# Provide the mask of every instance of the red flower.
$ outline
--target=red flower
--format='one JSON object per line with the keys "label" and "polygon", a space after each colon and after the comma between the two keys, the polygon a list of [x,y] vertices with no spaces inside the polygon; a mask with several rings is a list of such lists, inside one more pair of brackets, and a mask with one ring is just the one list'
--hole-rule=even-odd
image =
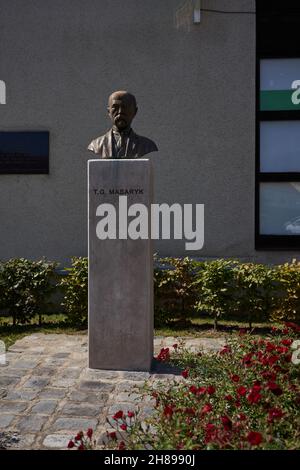
{"label": "red flower", "polygon": [[247,392],[247,388],[243,386],[239,386],[241,387],[238,387],[237,391],[238,395],[243,396],[245,396]]}
{"label": "red flower", "polygon": [[178,348],[178,344],[176,343],[177,344],[173,344],[173,348],[176,350]]}
{"label": "red flower", "polygon": [[274,382],[271,381],[267,383],[267,386],[268,388],[274,395],[279,396],[283,394],[283,392],[279,385]]}
{"label": "red flower", "polygon": [[285,346],[278,346],[276,349],[279,354],[285,354],[289,352],[289,348]]}
{"label": "red flower", "polygon": [[268,421],[273,423],[274,419],[279,419],[283,417],[284,415],[284,414],[281,409],[277,408],[271,408],[269,411],[268,416]]}
{"label": "red flower", "polygon": [[268,360],[268,364],[271,366],[275,364],[275,362],[276,362],[281,358],[277,355],[274,355],[270,356]]}
{"label": "red flower", "polygon": [[169,360],[170,358],[169,348],[162,348],[160,352],[156,358],[158,361],[165,362]]}
{"label": "red flower", "polygon": [[231,378],[232,381],[236,383],[240,381],[240,377],[237,375],[232,375]]}
{"label": "red flower", "polygon": [[220,353],[218,354],[222,355],[226,354],[231,353],[231,347],[227,345],[220,351]]}
{"label": "red flower", "polygon": [[83,443],[81,443],[78,448],[78,450],[85,450],[85,445],[84,447]]}
{"label": "red flower", "polygon": [[244,413],[240,413],[238,416],[238,419],[242,421],[246,420],[246,415]]}
{"label": "red flower", "polygon": [[205,437],[205,443],[207,444],[210,442],[215,440],[217,436],[217,433],[215,425],[211,424],[213,423],[209,423],[206,425],[205,432],[206,432]]}
{"label": "red flower", "polygon": [[253,446],[259,445],[262,441],[262,435],[258,432],[250,431],[247,437],[248,442]]}
{"label": "red flower", "polygon": [[92,438],[93,434],[93,429],[89,428],[87,431],[87,436],[90,440]]}
{"label": "red flower", "polygon": [[252,353],[249,353],[245,355],[242,359],[242,363],[245,364],[246,367],[250,367],[252,364]]}
{"label": "red flower", "polygon": [[226,431],[231,430],[232,426],[232,422],[229,417],[225,415],[226,416],[221,416],[221,420],[223,425]]}
{"label": "red flower", "polygon": [[213,431],[216,429],[215,425],[211,423],[207,423],[206,427],[206,431],[212,432]]}
{"label": "red flower", "polygon": [[247,334],[247,329],[245,328],[240,328],[239,331],[239,335],[242,336]]}
{"label": "red flower", "polygon": [[75,437],[75,441],[79,441],[82,440],[83,435],[84,435],[82,431],[80,431]]}
{"label": "red flower", "polygon": [[201,395],[205,394],[207,390],[206,387],[199,387],[197,390],[197,395]]}
{"label": "red flower", "polygon": [[118,450],[119,449],[120,450],[124,450],[126,447],[125,443],[123,442],[125,441],[121,441],[119,444]]}
{"label": "red flower", "polygon": [[253,388],[250,392],[250,393],[247,398],[248,402],[251,404],[255,404],[259,402],[262,397],[259,391],[253,390]]}
{"label": "red flower", "polygon": [[283,344],[285,346],[290,346],[292,343],[293,342],[292,339],[283,339],[281,340],[281,344]]}
{"label": "red flower", "polygon": [[191,393],[196,395],[198,391],[198,388],[194,385],[193,385],[189,387],[189,390]]}
{"label": "red flower", "polygon": [[124,423],[122,424],[121,424],[120,428],[124,431],[128,430],[127,429],[127,425]]}
{"label": "red flower", "polygon": [[165,417],[171,418],[173,414],[173,407],[169,405],[166,405],[164,409],[163,413]]}
{"label": "red flower", "polygon": [[208,386],[207,389],[206,388],[208,394],[210,395],[214,394],[216,389],[215,388],[214,386]]}
{"label": "red flower", "polygon": [[253,392],[256,393],[260,392],[262,388],[259,381],[256,381],[253,386],[252,389]]}
{"label": "red flower", "polygon": [[204,405],[202,408],[201,413],[204,414],[209,413],[213,409],[212,405],[208,403],[209,404]]}
{"label": "red flower", "polygon": [[194,416],[195,414],[195,409],[193,408],[187,408],[184,410],[185,414],[192,415]]}
{"label": "red flower", "polygon": [[225,400],[230,401],[234,400],[233,399],[233,396],[229,394],[230,395],[225,395],[224,399],[225,397]]}
{"label": "red flower", "polygon": [[300,330],[300,326],[292,322],[287,322],[285,323],[286,327],[287,327],[297,332],[299,332]]}
{"label": "red flower", "polygon": [[136,414],[132,411],[128,411],[127,415],[128,415],[129,418],[133,418],[135,415]]}
{"label": "red flower", "polygon": [[74,447],[75,445],[75,443],[71,440],[70,440],[67,447],[70,449]]}
{"label": "red flower", "polygon": [[261,376],[265,379],[275,380],[277,376],[274,372],[266,371],[265,371],[261,373]]}
{"label": "red flower", "polygon": [[269,353],[270,352],[276,349],[276,345],[272,344],[274,343],[268,342],[267,341],[266,349]]}
{"label": "red flower", "polygon": [[119,410],[113,417],[114,420],[122,419],[124,414],[122,410]]}
{"label": "red flower", "polygon": [[186,369],[181,373],[182,377],[184,377],[186,379],[189,375],[189,371],[190,370]]}
{"label": "red flower", "polygon": [[110,434],[109,432],[109,437],[114,440],[118,439],[117,438],[116,432],[111,432]]}

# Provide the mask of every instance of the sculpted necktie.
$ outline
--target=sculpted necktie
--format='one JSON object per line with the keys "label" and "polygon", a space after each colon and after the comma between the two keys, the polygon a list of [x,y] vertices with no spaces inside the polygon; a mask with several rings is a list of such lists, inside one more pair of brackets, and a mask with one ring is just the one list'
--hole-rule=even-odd
{"label": "sculpted necktie", "polygon": [[125,156],[126,148],[125,139],[125,135],[123,134],[121,134],[117,144],[117,155],[120,159],[121,158]]}

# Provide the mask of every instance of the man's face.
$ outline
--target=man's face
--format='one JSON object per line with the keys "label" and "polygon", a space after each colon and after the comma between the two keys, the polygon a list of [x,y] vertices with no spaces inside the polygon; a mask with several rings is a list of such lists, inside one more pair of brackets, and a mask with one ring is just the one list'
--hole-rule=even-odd
{"label": "man's face", "polygon": [[113,123],[119,130],[123,130],[129,126],[130,126],[132,121],[135,116],[137,110],[134,102],[132,98],[125,94],[117,94],[117,93],[110,96],[108,106],[108,112],[111,119]]}

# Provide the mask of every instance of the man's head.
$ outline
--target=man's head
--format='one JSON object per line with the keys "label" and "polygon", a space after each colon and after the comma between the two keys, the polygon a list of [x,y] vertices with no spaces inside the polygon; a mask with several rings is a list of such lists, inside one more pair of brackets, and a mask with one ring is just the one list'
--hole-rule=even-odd
{"label": "man's head", "polygon": [[137,106],[135,97],[131,94],[126,91],[116,91],[110,95],[108,102],[108,112],[111,119],[114,125],[121,131],[125,129],[131,125],[131,123],[137,112]]}

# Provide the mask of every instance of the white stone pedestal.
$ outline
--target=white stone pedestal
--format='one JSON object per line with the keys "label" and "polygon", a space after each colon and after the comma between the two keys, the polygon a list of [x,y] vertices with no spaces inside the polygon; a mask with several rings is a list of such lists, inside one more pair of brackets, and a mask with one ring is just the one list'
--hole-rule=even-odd
{"label": "white stone pedestal", "polygon": [[[152,174],[151,163],[148,159],[126,160],[97,160],[88,160],[88,210],[89,246],[88,250],[89,262],[89,315],[88,319],[89,337],[89,367],[95,369],[150,371],[153,355],[153,258],[150,227],[150,206],[152,202]],[[119,211],[120,195],[123,207],[126,201],[128,208],[133,204],[143,204],[148,208],[149,220],[148,239],[126,239],[127,225],[124,210]],[[99,235],[103,237],[103,227],[108,219],[106,209],[112,213],[111,206],[102,206],[102,204],[109,204],[115,207],[117,224],[116,231],[116,239],[99,239]],[[128,217],[128,223],[137,217]]]}

